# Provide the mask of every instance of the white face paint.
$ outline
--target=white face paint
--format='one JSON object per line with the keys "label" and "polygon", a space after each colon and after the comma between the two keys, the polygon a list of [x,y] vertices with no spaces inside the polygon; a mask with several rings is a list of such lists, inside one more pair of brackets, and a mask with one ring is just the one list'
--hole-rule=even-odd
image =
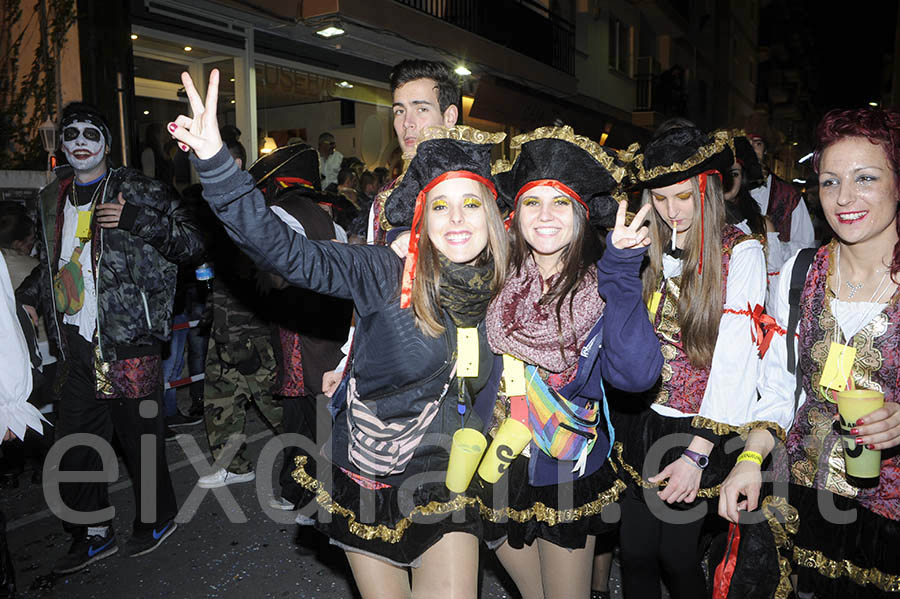
{"label": "white face paint", "polygon": [[105,159],[106,147],[105,140],[101,130],[89,122],[79,121],[74,121],[63,129],[62,136],[62,148],[69,162],[76,171],[88,171],[94,169]]}

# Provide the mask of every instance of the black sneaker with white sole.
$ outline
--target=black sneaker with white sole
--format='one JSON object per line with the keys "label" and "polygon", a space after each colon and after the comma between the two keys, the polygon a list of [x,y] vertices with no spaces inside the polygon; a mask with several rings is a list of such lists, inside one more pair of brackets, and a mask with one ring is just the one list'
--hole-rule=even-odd
{"label": "black sneaker with white sole", "polygon": [[53,569],[53,574],[70,574],[83,569],[89,565],[112,555],[119,551],[113,529],[109,527],[105,535],[94,535],[75,538],[68,553],[57,561]]}
{"label": "black sneaker with white sole", "polygon": [[126,554],[130,557],[136,557],[147,554],[153,551],[167,539],[177,528],[177,524],[174,520],[170,520],[159,527],[148,530],[135,530],[132,536],[125,545]]}
{"label": "black sneaker with white sole", "polygon": [[166,426],[172,428],[176,428],[199,425],[203,422],[202,416],[186,415],[180,411],[176,410],[175,414],[164,418]]}

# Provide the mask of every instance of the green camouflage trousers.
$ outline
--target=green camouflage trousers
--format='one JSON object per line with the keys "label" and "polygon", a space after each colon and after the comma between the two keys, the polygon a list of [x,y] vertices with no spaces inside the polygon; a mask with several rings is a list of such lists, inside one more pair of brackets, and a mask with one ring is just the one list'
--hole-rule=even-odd
{"label": "green camouflage trousers", "polygon": [[[210,449],[214,459],[218,459],[230,436],[244,434],[246,412],[251,400],[256,404],[268,425],[279,432],[282,421],[282,403],[274,400],[271,392],[274,382],[276,364],[271,343],[268,337],[256,337],[222,344],[211,338],[206,366],[204,393],[204,408],[205,422]],[[232,473],[245,473],[253,470],[253,463],[246,455],[246,443],[243,443],[237,454],[225,468]]]}

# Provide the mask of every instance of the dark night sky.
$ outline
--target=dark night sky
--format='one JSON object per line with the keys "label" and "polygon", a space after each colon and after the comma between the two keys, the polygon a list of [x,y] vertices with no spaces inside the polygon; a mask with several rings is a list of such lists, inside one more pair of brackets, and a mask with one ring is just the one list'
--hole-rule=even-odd
{"label": "dark night sky", "polygon": [[805,0],[811,17],[810,23],[814,52],[813,72],[817,91],[812,100],[820,110],[836,107],[856,107],[864,105],[873,100],[880,101],[885,84],[885,63],[890,63],[893,52],[897,21],[896,13],[898,4],[897,0],[855,0],[851,2],[826,2]]}

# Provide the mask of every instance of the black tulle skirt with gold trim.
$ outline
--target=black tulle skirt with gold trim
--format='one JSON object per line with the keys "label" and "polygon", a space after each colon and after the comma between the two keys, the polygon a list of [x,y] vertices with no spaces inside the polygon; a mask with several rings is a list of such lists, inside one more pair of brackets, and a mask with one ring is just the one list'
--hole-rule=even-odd
{"label": "black tulle skirt with gold trim", "polygon": [[[857,501],[825,491],[819,491],[792,484],[789,488],[789,502],[798,514],[796,532],[791,536],[793,543],[780,548],[782,555],[790,560],[799,577],[801,591],[813,591],[817,599],[876,599],[900,596],[900,522],[889,519],[864,508]],[[856,517],[853,523],[840,523],[835,515],[840,512],[847,514],[852,510]],[[822,509],[832,504],[835,510]]]}
{"label": "black tulle skirt with gold trim", "polygon": [[[493,549],[505,540],[515,549],[530,545],[539,538],[568,549],[584,548],[587,536],[607,534],[618,527],[618,510],[606,510],[617,501],[625,486],[619,479],[609,462],[595,472],[574,481],[558,485],[542,486],[530,486],[528,472],[529,458],[521,455],[512,462],[508,471],[497,483],[492,485],[479,481],[471,488],[478,498],[482,515],[485,521],[484,540]],[[531,451],[540,451],[532,445]]]}
{"label": "black tulle skirt with gold trim", "polygon": [[484,524],[480,516],[479,503],[472,493],[462,494],[451,493],[442,480],[411,485],[389,486],[344,470],[338,466],[319,460],[318,469],[330,464],[331,481],[310,474],[309,458],[304,455],[296,456],[293,478],[308,494],[307,500],[314,497],[319,510],[312,515],[315,528],[327,536],[337,545],[347,550],[368,554],[398,566],[417,566],[422,555],[446,534],[452,532],[468,533],[482,539]]}
{"label": "black tulle skirt with gold trim", "polygon": [[[658,490],[659,486],[646,480],[680,457],[695,433],[691,417],[682,418],[663,416],[651,409],[646,409],[640,412],[628,414],[618,413],[613,416],[618,441],[615,445],[611,457],[634,496],[642,498],[647,490]],[[692,504],[674,504],[669,507],[675,509],[690,509],[700,501],[718,498],[720,484],[729,473],[739,452],[726,454],[724,450],[725,437],[721,437],[709,456],[709,464],[703,471],[697,498]]]}

